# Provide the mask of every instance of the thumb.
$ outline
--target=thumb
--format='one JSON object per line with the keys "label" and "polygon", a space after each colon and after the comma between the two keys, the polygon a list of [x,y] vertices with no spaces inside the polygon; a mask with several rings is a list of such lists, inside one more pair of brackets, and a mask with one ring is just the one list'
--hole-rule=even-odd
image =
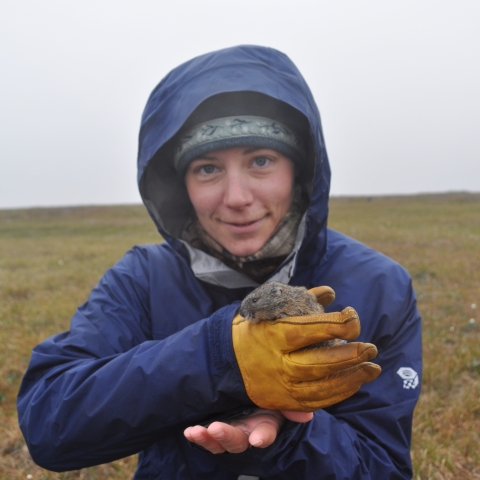
{"label": "thumb", "polygon": [[294,422],[301,423],[305,423],[313,419],[313,413],[309,412],[300,412],[281,410],[280,413],[287,419]]}

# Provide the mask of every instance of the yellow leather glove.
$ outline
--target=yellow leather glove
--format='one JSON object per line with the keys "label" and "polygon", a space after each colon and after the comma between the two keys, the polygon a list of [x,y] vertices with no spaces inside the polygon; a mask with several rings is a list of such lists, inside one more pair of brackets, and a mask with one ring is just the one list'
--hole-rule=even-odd
{"label": "yellow leather glove", "polygon": [[[377,356],[377,349],[372,343],[348,343],[327,347],[302,349],[307,346],[334,339],[354,340],[360,333],[360,321],[357,313],[352,307],[347,307],[341,312],[327,313],[285,318],[253,324],[237,314],[232,321],[232,334],[234,350],[247,393],[252,402],[261,408],[305,412],[311,412],[331,405],[349,397],[359,390],[362,384],[374,380],[381,373],[381,367],[368,361]],[[311,290],[323,306],[329,305],[335,296],[333,290],[328,287],[318,287]]]}

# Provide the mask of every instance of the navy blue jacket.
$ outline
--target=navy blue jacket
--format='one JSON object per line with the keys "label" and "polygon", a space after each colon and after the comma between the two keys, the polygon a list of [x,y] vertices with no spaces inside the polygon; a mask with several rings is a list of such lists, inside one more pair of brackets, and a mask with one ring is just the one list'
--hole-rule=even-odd
{"label": "navy blue jacket", "polygon": [[[57,471],[77,469],[118,459],[139,452],[139,464],[135,479],[236,479],[239,474],[257,475],[263,479],[406,479],[412,476],[409,452],[413,411],[420,391],[421,359],[421,325],[410,277],[401,266],[379,253],[327,227],[330,173],[317,107],[303,78],[287,57],[272,49],[245,46],[224,50],[196,58],[172,71],[151,94],[142,121],[139,155],[139,183],[144,200],[166,243],[134,247],[104,276],[72,318],[70,330],[50,338],[35,348],[18,396],[19,422],[33,458],[42,467]],[[312,421],[305,424],[286,422],[273,445],[265,449],[252,448],[241,454],[214,455],[191,446],[184,438],[182,429],[251,403],[246,393],[232,347],[231,322],[240,301],[253,286],[234,288],[200,279],[192,267],[192,255],[175,233],[175,219],[168,219],[162,206],[170,198],[185,195],[168,169],[161,171],[160,180],[148,169],[195,108],[211,95],[244,90],[258,92],[279,99],[303,113],[310,125],[316,165],[303,237],[289,272],[290,284],[310,286],[329,285],[335,290],[337,298],[327,311],[336,311],[352,305],[358,312],[363,326],[359,341],[375,343],[380,353],[375,361],[383,368],[378,379],[363,386],[357,394],[331,407],[317,411]],[[174,185],[173,192],[159,200],[150,186],[165,179]]]}

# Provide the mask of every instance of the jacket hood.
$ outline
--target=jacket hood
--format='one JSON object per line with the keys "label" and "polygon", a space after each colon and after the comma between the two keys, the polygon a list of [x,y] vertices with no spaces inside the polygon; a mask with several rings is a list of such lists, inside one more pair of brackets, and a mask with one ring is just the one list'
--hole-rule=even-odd
{"label": "jacket hood", "polygon": [[[175,137],[179,132],[208,119],[217,118],[225,114],[255,114],[278,119],[278,111],[282,112],[282,121],[293,128],[303,130],[309,141],[307,158],[301,181],[310,198],[310,204],[295,248],[297,252],[296,267],[320,260],[325,250],[330,172],[318,109],[308,86],[297,68],[285,54],[270,48],[255,46],[239,46],[217,51],[194,58],[171,71],[157,86],[150,95],[142,117],[139,139],[138,168],[138,178],[140,193],[145,204],[159,231],[172,247],[184,256],[189,255],[191,263],[199,255],[179,239],[185,221],[192,208],[183,180],[179,178],[173,164]],[[195,110],[201,105],[201,111],[211,113],[209,118],[199,118]],[[228,276],[231,270],[227,266],[221,276]]]}

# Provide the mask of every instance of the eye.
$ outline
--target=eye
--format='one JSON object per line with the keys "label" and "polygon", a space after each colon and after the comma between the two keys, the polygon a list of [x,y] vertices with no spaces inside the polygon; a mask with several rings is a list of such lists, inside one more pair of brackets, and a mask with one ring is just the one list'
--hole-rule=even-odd
{"label": "eye", "polygon": [[207,174],[205,175],[211,174],[215,172],[217,168],[216,166],[211,164],[206,164],[208,165],[203,165],[198,168],[198,172],[201,174]]}
{"label": "eye", "polygon": [[258,298],[253,298],[252,301],[252,303],[257,303],[258,302]]}
{"label": "eye", "polygon": [[271,160],[268,158],[263,156],[259,156],[254,158],[253,163],[254,165],[259,167],[263,167],[269,164]]}

